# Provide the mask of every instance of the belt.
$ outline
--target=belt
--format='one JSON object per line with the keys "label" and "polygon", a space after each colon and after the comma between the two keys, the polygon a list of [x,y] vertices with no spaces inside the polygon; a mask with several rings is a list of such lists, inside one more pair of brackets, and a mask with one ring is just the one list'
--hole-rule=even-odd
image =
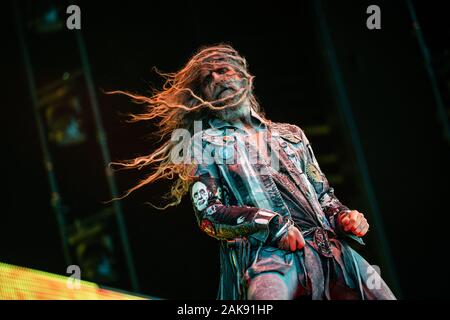
{"label": "belt", "polygon": [[309,229],[308,229],[302,233],[305,238],[311,236],[313,237],[309,242],[316,250],[318,252],[323,256],[329,258],[333,257],[330,241],[330,234],[333,238],[335,235],[331,230],[327,230],[320,227],[314,227]]}

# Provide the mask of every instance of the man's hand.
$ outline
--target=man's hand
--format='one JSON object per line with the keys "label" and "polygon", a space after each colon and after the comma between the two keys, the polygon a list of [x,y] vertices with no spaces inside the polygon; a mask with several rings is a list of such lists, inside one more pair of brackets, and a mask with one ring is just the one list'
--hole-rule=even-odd
{"label": "man's hand", "polygon": [[295,251],[298,249],[302,249],[305,245],[305,241],[299,229],[293,225],[288,228],[288,230],[284,236],[280,239],[278,243],[278,248],[286,250]]}
{"label": "man's hand", "polygon": [[369,225],[364,215],[356,210],[349,210],[343,212],[339,214],[338,219],[338,223],[341,229],[346,232],[351,233],[359,237],[361,237],[365,235],[369,229]]}

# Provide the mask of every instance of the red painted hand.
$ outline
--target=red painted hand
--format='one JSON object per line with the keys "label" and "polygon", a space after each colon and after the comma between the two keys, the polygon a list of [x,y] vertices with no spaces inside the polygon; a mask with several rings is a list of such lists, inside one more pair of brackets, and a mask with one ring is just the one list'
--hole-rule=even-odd
{"label": "red painted hand", "polygon": [[299,229],[293,225],[288,228],[288,232],[280,239],[278,244],[279,248],[286,250],[295,251],[298,249],[302,249],[305,245],[305,241]]}
{"label": "red painted hand", "polygon": [[339,214],[338,221],[339,225],[344,232],[352,233],[357,236],[361,237],[365,235],[369,229],[369,225],[364,215],[356,210],[348,210],[350,211],[345,211]]}

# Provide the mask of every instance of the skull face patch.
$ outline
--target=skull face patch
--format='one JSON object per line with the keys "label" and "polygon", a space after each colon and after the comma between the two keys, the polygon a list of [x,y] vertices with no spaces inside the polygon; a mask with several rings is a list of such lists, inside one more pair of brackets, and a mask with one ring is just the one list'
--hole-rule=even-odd
{"label": "skull face patch", "polygon": [[313,164],[309,164],[306,169],[307,177],[308,175],[309,180],[317,192],[319,193],[323,191],[323,185],[324,181],[323,177],[318,168],[314,165]]}
{"label": "skull face patch", "polygon": [[209,198],[209,193],[207,189],[206,185],[199,181],[196,181],[192,187],[191,196],[192,196],[192,200],[197,210],[200,211],[204,210],[207,207]]}

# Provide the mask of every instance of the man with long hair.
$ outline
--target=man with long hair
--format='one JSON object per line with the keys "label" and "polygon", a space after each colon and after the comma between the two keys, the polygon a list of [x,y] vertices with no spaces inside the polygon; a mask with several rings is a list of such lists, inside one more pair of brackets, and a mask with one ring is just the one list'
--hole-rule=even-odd
{"label": "man with long hair", "polygon": [[199,227],[207,234],[219,240],[221,274],[217,299],[224,299],[396,299],[391,291],[372,266],[350,247],[349,240],[363,244],[362,238],[370,228],[363,214],[345,206],[338,200],[318,164],[310,144],[303,131],[295,125],[272,122],[266,118],[253,94],[253,76],[249,74],[246,60],[232,46],[220,44],[200,49],[181,70],[175,73],[159,73],[167,78],[164,87],[149,97],[118,91],[112,92],[126,94],[137,102],[146,104],[144,113],[131,115],[131,121],[150,120],[156,121],[161,139],[161,146],[151,154],[113,164],[131,169],[148,166],[152,168],[151,173],[124,195],[160,179],[174,180],[169,196],[172,200],[162,208],[179,204],[183,196],[189,193]]}

